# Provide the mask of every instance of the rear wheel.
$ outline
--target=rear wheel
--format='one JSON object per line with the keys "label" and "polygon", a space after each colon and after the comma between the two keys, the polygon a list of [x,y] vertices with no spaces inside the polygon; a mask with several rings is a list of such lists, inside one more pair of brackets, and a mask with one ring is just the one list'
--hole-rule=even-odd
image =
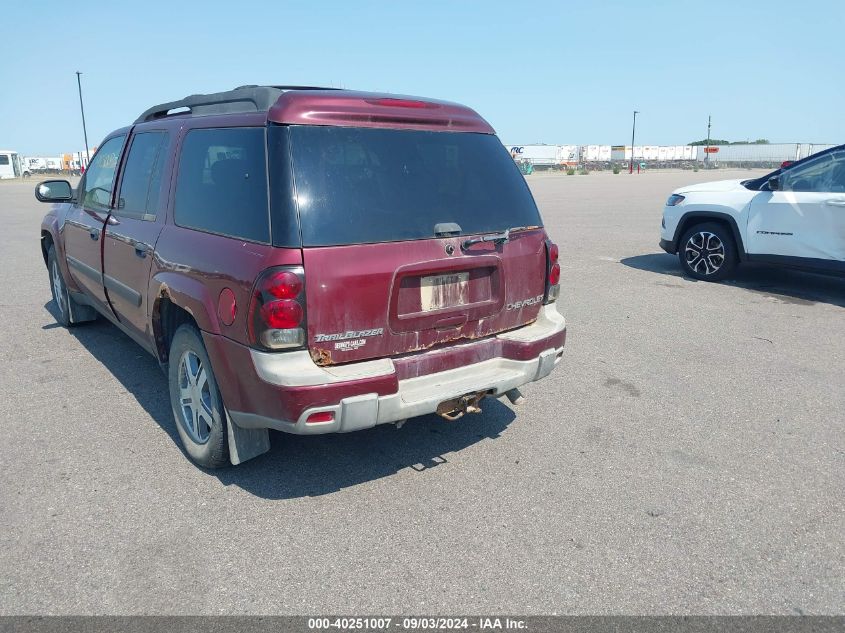
{"label": "rear wheel", "polygon": [[678,254],[681,265],[686,274],[696,279],[708,281],[716,281],[724,279],[733,272],[738,262],[737,251],[732,234],[728,228],[721,224],[715,223],[702,223],[694,226],[687,230],[682,237],[679,245]]}
{"label": "rear wheel", "polygon": [[193,325],[185,324],[178,328],[173,337],[169,353],[169,387],[172,407],[178,432],[186,451],[194,462],[208,468],[218,468],[229,464],[225,411],[210,361],[198,330]]}

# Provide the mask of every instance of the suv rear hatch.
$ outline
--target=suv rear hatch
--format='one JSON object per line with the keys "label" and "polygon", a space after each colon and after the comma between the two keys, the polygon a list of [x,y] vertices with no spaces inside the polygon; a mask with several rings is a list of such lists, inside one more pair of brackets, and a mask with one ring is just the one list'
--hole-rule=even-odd
{"label": "suv rear hatch", "polygon": [[536,319],[543,300],[546,281],[546,236],[533,198],[511,157],[493,134],[303,125],[269,126],[271,157],[284,161],[298,213],[306,284],[307,344],[314,362],[323,365],[399,355],[423,350],[452,341],[476,339],[522,326]]}

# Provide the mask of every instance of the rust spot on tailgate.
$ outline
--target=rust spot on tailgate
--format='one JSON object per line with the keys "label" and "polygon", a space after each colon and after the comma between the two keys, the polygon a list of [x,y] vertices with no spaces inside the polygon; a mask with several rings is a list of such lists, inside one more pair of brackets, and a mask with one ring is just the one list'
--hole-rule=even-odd
{"label": "rust spot on tailgate", "polygon": [[330,350],[319,348],[311,348],[310,351],[310,355],[314,363],[320,366],[325,366],[330,365],[333,363]]}

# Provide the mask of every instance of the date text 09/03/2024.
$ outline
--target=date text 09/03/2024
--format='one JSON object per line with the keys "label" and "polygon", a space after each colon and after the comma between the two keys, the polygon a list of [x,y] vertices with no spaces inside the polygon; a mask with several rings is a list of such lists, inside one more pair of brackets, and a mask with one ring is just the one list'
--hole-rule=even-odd
{"label": "date text 09/03/2024", "polygon": [[322,618],[309,618],[307,627],[311,630],[389,630],[393,629],[408,630],[464,630],[468,629],[487,630],[526,630],[526,621],[518,619],[493,617],[405,617],[401,618],[381,617],[338,617],[334,618],[324,617]]}

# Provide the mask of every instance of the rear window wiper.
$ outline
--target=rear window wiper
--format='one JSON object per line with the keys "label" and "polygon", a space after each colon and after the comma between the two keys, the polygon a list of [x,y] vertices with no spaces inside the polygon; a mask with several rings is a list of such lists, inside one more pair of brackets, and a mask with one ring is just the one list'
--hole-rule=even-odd
{"label": "rear window wiper", "polygon": [[507,229],[504,232],[495,234],[488,235],[477,238],[468,239],[462,242],[461,248],[465,250],[471,246],[478,243],[492,242],[495,243],[507,243],[510,239],[510,232],[528,229],[533,227],[521,226]]}

